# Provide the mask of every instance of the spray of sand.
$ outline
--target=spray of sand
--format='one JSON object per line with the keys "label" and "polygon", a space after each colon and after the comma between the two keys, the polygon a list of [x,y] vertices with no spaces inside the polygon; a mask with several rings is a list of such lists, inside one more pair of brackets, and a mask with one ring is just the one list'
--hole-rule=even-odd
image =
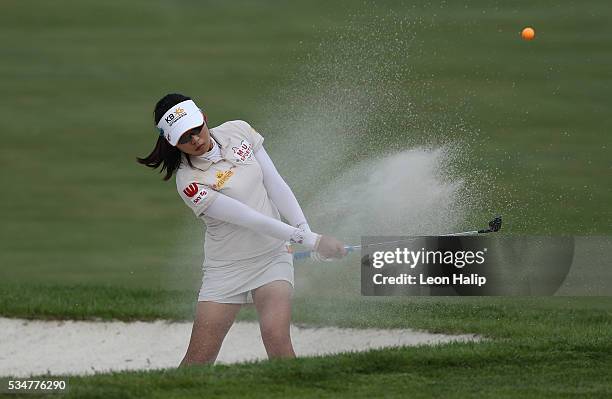
{"label": "spray of sand", "polygon": [[336,178],[317,194],[308,205],[307,210],[311,223],[322,231],[329,231],[347,241],[357,242],[362,235],[417,235],[442,234],[462,221],[466,204],[465,200],[460,196],[465,183],[461,178],[451,179],[446,176],[446,166],[453,159],[446,148],[412,148],[380,158],[360,162]]}
{"label": "spray of sand", "polygon": [[[415,235],[442,234],[467,225],[466,221],[477,203],[476,199],[467,194],[478,182],[479,174],[461,172],[470,149],[456,138],[467,136],[460,110],[441,109],[433,100],[431,77],[415,76],[410,67],[412,59],[418,59],[422,46],[414,28],[422,22],[404,17],[390,16],[365,20],[358,17],[333,32],[323,32],[320,46],[300,59],[302,65],[288,84],[278,88],[261,106],[257,113],[263,116],[256,126],[266,138],[265,145],[281,174],[293,189],[315,231],[336,236],[348,244],[358,243],[362,235]],[[359,293],[358,257],[354,256],[332,264],[296,266],[297,294],[307,296],[336,295],[356,297]],[[194,258],[181,248],[181,260]],[[193,234],[193,225],[185,227]]]}
{"label": "spray of sand", "polygon": [[[339,175],[319,191],[305,207],[309,221],[315,231],[336,236],[348,244],[360,244],[360,236],[371,235],[391,236],[396,235],[431,235],[448,233],[464,223],[473,202],[466,193],[469,186],[463,178],[449,176],[448,172],[455,156],[448,148],[427,148],[417,147],[358,163]],[[354,297],[359,295],[360,268],[358,255],[351,255],[342,261],[315,265],[310,262],[296,263],[296,273],[298,277],[298,293],[305,296],[316,295]]]}
{"label": "spray of sand", "polygon": [[[411,68],[412,60],[418,61],[423,46],[415,32],[422,22],[392,15],[365,19],[357,17],[336,31],[321,34],[326,37],[316,51],[303,58],[302,68],[288,87],[278,90],[278,98],[262,111],[270,125],[261,127],[264,133],[269,133],[266,145],[281,173],[295,192],[313,229],[318,232],[335,236],[348,244],[358,244],[362,235],[417,235],[444,234],[465,226],[479,200],[469,194],[482,176],[476,172],[464,173],[471,149],[462,140],[471,135],[462,118],[461,104],[455,109],[444,109],[432,93],[432,77],[417,76]],[[306,297],[332,296],[346,298],[359,296],[359,257],[353,255],[342,261],[322,264],[296,263],[297,294]]]}

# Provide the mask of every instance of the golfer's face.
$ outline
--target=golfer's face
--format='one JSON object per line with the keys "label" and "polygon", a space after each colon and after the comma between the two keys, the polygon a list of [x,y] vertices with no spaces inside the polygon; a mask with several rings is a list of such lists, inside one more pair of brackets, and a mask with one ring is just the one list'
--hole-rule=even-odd
{"label": "golfer's face", "polygon": [[187,154],[198,156],[208,152],[210,148],[211,140],[209,130],[205,122],[202,126],[190,130],[183,135],[176,146],[178,149]]}

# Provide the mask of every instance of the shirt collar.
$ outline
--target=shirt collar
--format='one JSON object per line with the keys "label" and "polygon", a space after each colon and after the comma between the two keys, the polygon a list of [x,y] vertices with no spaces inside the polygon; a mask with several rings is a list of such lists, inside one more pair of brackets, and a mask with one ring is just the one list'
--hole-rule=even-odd
{"label": "shirt collar", "polygon": [[[225,156],[228,149],[230,149],[229,142],[229,138],[225,137],[220,138],[214,135],[213,129],[210,129],[211,136],[220,147],[220,153],[222,158],[232,164],[236,164],[232,159]],[[201,156],[191,156],[190,159],[193,166],[199,169],[204,171],[208,169],[213,163],[212,161],[205,159]],[[187,163],[187,155],[183,153],[182,156],[185,163]]]}
{"label": "shirt collar", "polygon": [[[190,155],[189,160],[193,166],[194,167],[203,171],[207,170],[213,163],[212,161],[203,158],[201,157],[191,156]],[[188,154],[187,156],[184,152],[182,155],[183,161],[185,164],[189,165],[188,158]]]}
{"label": "shirt collar", "polygon": [[214,129],[210,129],[209,131],[211,136],[216,142],[220,147],[221,153],[223,155],[228,146],[229,142],[229,138],[227,137],[222,137],[224,136],[219,137],[214,133]]}
{"label": "shirt collar", "polygon": [[[207,159],[205,158],[210,158],[211,156],[219,146],[216,142],[216,140],[212,139],[212,143],[213,145],[209,151],[197,157],[198,158]],[[220,153],[220,148],[219,151]]]}

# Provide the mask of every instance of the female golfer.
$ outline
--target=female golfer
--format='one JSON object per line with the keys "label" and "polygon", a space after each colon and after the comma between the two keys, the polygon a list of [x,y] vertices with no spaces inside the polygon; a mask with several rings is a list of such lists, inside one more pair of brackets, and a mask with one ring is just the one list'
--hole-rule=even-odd
{"label": "female golfer", "polygon": [[[138,158],[139,163],[165,171],[164,180],[169,180],[175,172],[178,193],[186,204],[207,226],[204,245],[203,283],[200,291],[190,343],[181,365],[214,362],[224,339],[242,304],[254,302],[258,314],[263,342],[269,357],[295,357],[290,336],[291,302],[294,280],[292,256],[287,247],[288,242],[302,244],[324,258],[342,257],[346,252],[341,242],[332,237],[313,233],[293,193],[276,169],[263,146],[263,137],[246,122],[238,120],[226,122],[214,128],[208,129],[206,116],[190,98],[180,94],[167,94],[156,104],[154,112],[155,123],[160,133],[154,150],[145,158]],[[280,214],[287,220],[288,224],[281,221]]]}

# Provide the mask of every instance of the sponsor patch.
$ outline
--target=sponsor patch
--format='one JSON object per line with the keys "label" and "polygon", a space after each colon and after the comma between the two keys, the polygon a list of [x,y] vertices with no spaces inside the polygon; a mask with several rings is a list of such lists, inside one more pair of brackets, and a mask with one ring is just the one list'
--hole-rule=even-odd
{"label": "sponsor patch", "polygon": [[236,147],[232,147],[232,148],[236,162],[240,162],[242,163],[246,161],[244,160],[251,159],[252,157],[252,144],[245,140],[241,140],[241,141],[240,145]]}
{"label": "sponsor patch", "polygon": [[207,190],[203,189],[201,189],[195,197],[195,198],[192,199],[192,202],[197,205],[199,203],[206,198],[207,194],[208,194]]}
{"label": "sponsor patch", "polygon": [[192,181],[183,191],[183,193],[190,198],[194,196],[198,193],[198,187],[197,183],[193,182]]}
{"label": "sponsor patch", "polygon": [[231,169],[224,172],[220,171],[216,171],[216,183],[211,187],[216,190],[221,189],[234,173]]}

